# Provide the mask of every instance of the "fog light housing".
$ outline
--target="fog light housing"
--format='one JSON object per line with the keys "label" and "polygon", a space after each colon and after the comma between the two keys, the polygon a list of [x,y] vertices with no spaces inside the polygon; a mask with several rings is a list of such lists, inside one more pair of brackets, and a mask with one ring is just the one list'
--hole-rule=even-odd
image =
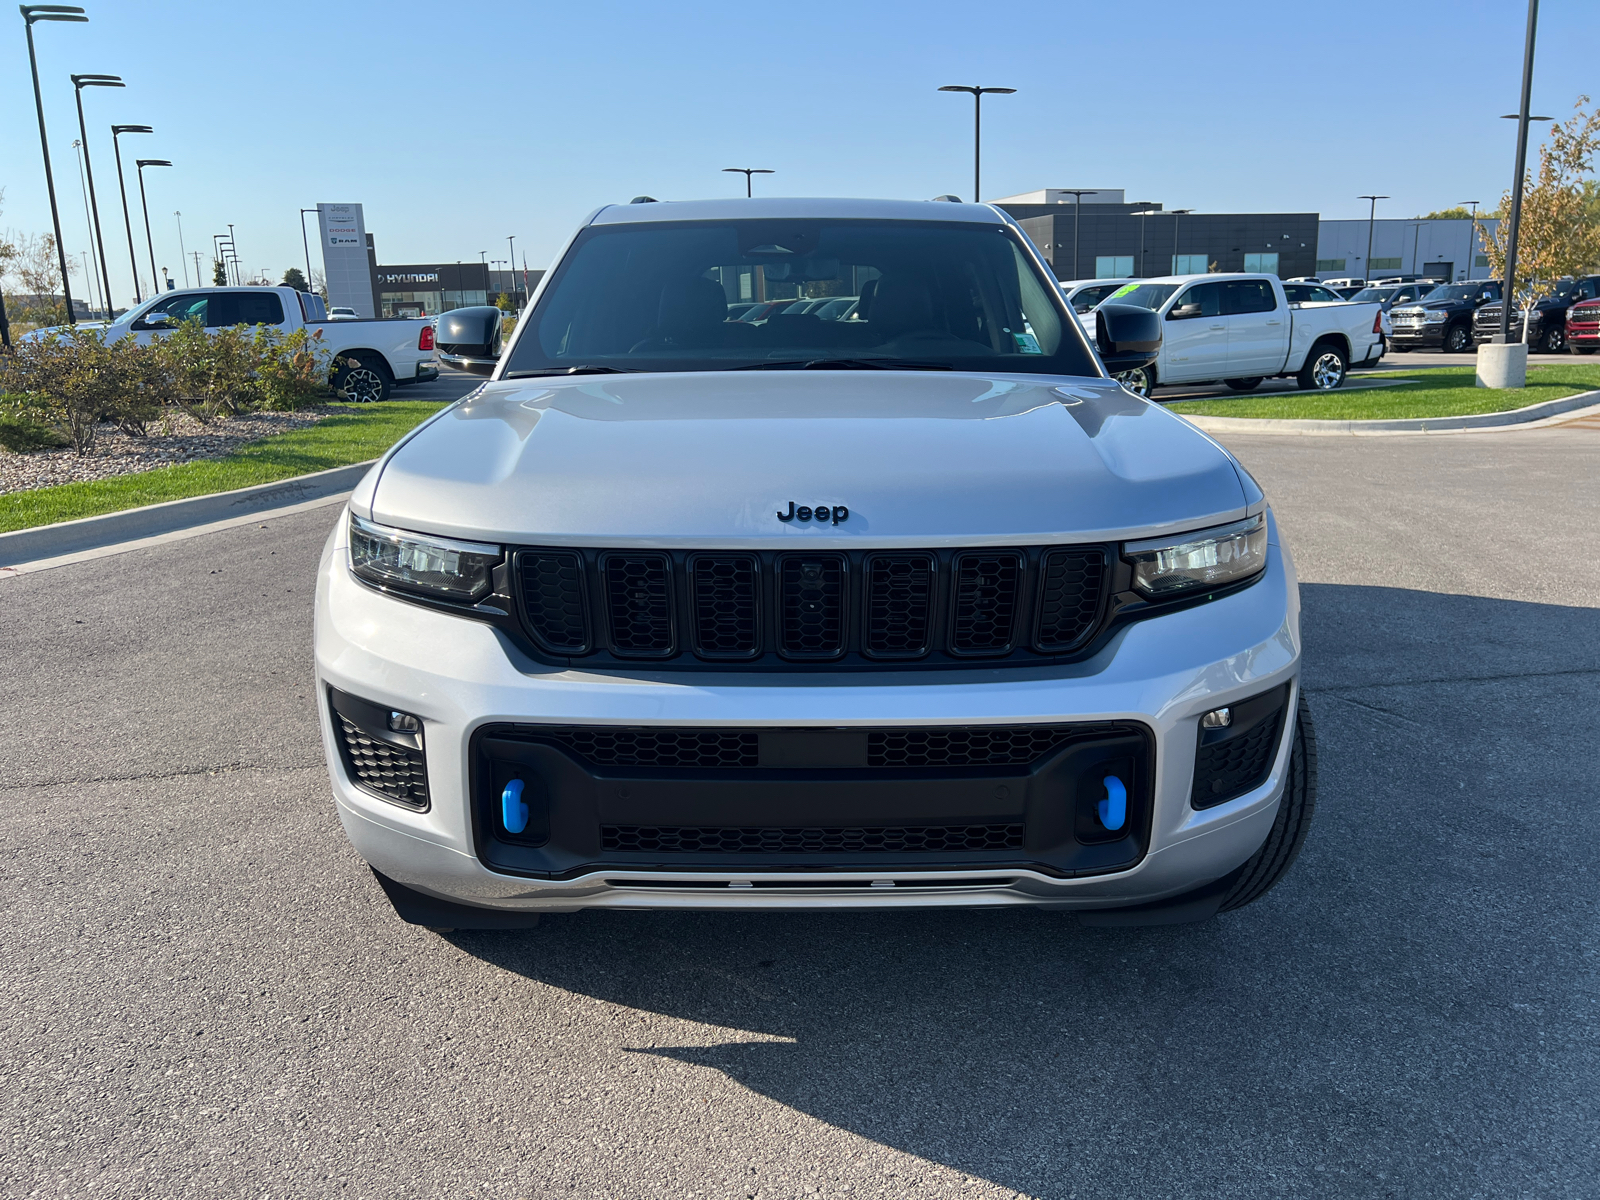
{"label": "fog light housing", "polygon": [[1227,728],[1232,722],[1231,708],[1223,707],[1206,713],[1201,718],[1201,727],[1207,729]]}
{"label": "fog light housing", "polygon": [[420,719],[413,715],[396,711],[389,711],[387,719],[387,726],[391,731],[405,733],[420,733],[422,728]]}

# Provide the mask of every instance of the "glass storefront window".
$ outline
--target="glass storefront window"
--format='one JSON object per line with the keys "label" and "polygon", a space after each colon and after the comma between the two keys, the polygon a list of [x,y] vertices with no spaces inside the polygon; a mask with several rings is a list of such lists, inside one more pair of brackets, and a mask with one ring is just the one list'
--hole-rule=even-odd
{"label": "glass storefront window", "polygon": [[1095,278],[1126,278],[1131,276],[1133,272],[1133,256],[1097,256],[1095,260]]}
{"label": "glass storefront window", "polygon": [[1248,253],[1244,255],[1244,271],[1277,275],[1279,268],[1279,253]]}

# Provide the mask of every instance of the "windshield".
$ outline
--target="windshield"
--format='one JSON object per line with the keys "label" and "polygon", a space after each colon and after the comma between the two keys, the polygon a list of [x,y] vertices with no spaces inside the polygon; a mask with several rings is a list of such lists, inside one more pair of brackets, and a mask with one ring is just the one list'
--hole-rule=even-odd
{"label": "windshield", "polygon": [[[782,220],[762,219],[599,225],[585,228],[558,268],[512,348],[504,376],[583,369],[686,371],[815,365],[875,366],[1097,376],[1100,371],[1053,285],[1025,254],[1013,229],[997,224],[856,220]],[[729,303],[757,302],[742,322],[727,320]],[[832,299],[854,300],[851,304],[797,303]]]}
{"label": "windshield", "polygon": [[1152,284],[1127,284],[1114,292],[1104,301],[1122,304],[1128,304],[1157,311],[1182,285],[1176,284]]}
{"label": "windshield", "polygon": [[1429,292],[1422,299],[1430,301],[1461,301],[1475,299],[1486,292],[1494,292],[1498,290],[1481,282],[1474,284],[1440,285]]}
{"label": "windshield", "polygon": [[1371,301],[1382,302],[1395,293],[1398,288],[1365,288],[1350,298],[1354,301]]}

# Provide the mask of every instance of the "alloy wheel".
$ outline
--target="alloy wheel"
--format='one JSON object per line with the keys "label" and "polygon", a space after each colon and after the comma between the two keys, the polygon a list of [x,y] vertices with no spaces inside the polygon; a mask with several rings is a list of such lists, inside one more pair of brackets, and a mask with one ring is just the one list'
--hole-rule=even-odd
{"label": "alloy wheel", "polygon": [[373,403],[382,397],[383,381],[374,369],[364,364],[350,369],[346,372],[341,389],[345,399],[357,403]]}
{"label": "alloy wheel", "polygon": [[1152,386],[1150,374],[1146,368],[1136,368],[1119,373],[1116,377],[1120,384],[1127,390],[1141,397],[1148,398]]}
{"label": "alloy wheel", "polygon": [[1330,351],[1320,355],[1313,366],[1312,379],[1316,390],[1332,390],[1339,386],[1344,376],[1344,362],[1338,354]]}

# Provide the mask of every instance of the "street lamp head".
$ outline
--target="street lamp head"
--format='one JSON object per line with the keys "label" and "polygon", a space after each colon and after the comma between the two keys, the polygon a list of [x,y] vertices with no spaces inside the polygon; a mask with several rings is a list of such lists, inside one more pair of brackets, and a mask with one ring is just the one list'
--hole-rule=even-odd
{"label": "street lamp head", "polygon": [[19,9],[29,26],[38,21],[86,22],[90,19],[85,15],[83,7],[56,5],[39,5],[19,5]]}
{"label": "street lamp head", "polygon": [[143,168],[149,166],[170,166],[174,165],[168,160],[140,159],[135,161],[138,168]]}
{"label": "street lamp head", "polygon": [[123,133],[153,133],[153,127],[146,125],[117,125],[115,124],[110,127],[114,135],[119,135]]}
{"label": "street lamp head", "polygon": [[952,85],[938,87],[941,92],[961,92],[978,96],[985,94],[1014,94],[1018,89],[1003,87],[991,87]]}
{"label": "street lamp head", "polygon": [[76,88],[80,90],[84,87],[92,86],[123,87],[127,86],[119,76],[103,74],[74,74],[69,77]]}
{"label": "street lamp head", "polygon": [[1174,215],[1185,215],[1194,212],[1195,210],[1191,208],[1183,208],[1179,209],[1170,209],[1165,211]]}
{"label": "street lamp head", "polygon": [[[1528,118],[1530,122],[1547,122],[1554,119],[1549,116],[1531,116]],[[1512,113],[1514,114],[1504,114],[1499,119],[1516,120],[1521,120],[1520,114]]]}

